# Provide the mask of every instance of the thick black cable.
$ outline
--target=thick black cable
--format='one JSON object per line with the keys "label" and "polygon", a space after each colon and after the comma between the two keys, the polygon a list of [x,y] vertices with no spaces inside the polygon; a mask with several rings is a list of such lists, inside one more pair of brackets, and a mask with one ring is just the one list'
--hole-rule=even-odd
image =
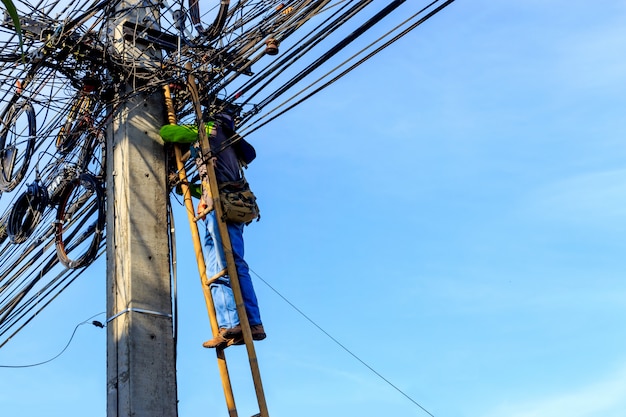
{"label": "thick black cable", "polygon": [[[248,45],[242,50],[229,50],[228,55],[237,56],[237,60],[233,61],[226,69],[230,72],[235,71],[235,74],[224,80],[218,80],[220,84],[214,86],[214,90],[218,91],[222,90],[232,83],[235,79],[239,77],[243,68],[249,68],[266,54],[261,53],[252,59],[248,59],[250,55],[256,51],[255,47],[258,43],[259,39],[252,34],[248,34]],[[293,17],[290,17],[285,23],[289,29],[280,32],[280,27],[272,28],[280,33],[280,38],[284,41],[298,28],[311,18],[319,13],[319,10],[327,4],[328,0],[317,1],[307,7],[302,6],[302,10],[300,13],[296,12]],[[260,32],[261,37],[267,36],[270,30]],[[243,54],[250,49],[250,54]],[[243,67],[239,66],[245,62]],[[226,78],[224,74],[221,78]],[[303,37],[307,38],[310,34]]]}
{"label": "thick black cable", "polygon": [[[272,117],[260,124],[255,124],[255,127],[242,133],[248,135],[269,123],[319,92],[347,74],[381,51],[389,46],[433,16],[455,0],[448,0],[444,3],[433,10],[396,36],[367,55],[327,82],[288,107]],[[417,16],[440,0],[436,0],[418,12],[412,17],[409,20]],[[263,118],[286,103],[287,100],[257,120]],[[307,87],[308,88],[324,77],[322,77]]]}
{"label": "thick black cable", "polygon": [[[308,34],[302,38],[303,40],[310,36],[309,41],[300,45],[278,61],[269,67],[264,68],[259,75],[238,89],[237,94],[244,95],[252,88],[271,75],[271,77],[253,93],[245,96],[248,102],[287,69],[292,64],[301,58],[307,53],[350,19],[370,3],[370,1],[365,1],[355,5],[333,21],[323,27],[323,23],[319,25]],[[339,8],[333,16],[337,15],[344,8]],[[330,21],[330,17],[324,21]],[[343,6],[348,7],[350,3]]]}
{"label": "thick black cable", "polygon": [[221,0],[220,7],[217,15],[215,20],[211,26],[206,34],[207,42],[209,42],[216,38],[219,35],[225,24],[229,8],[230,0]]}
{"label": "thick black cable", "polygon": [[[455,0],[449,0],[439,6],[405,30],[360,60],[326,83],[276,115],[267,120],[261,124],[257,124],[254,128],[245,132],[246,135],[250,134],[269,123],[322,90],[330,85],[387,47],[433,16]],[[227,140],[221,147],[213,152],[214,154],[222,151],[227,147],[232,145],[242,138],[236,135]],[[405,22],[410,20],[418,16],[440,1],[435,0],[430,3],[421,9]],[[280,107],[279,106],[273,110],[271,112]],[[397,29],[396,26],[392,31]],[[309,86],[314,85],[317,81]]]}
{"label": "thick black cable", "polygon": [[342,40],[320,57],[301,71],[295,76],[269,96],[258,104],[258,107],[262,108],[266,105],[271,102],[284,93],[321,65],[339,52],[347,46],[386,16],[407,0],[395,0],[384,8]]}

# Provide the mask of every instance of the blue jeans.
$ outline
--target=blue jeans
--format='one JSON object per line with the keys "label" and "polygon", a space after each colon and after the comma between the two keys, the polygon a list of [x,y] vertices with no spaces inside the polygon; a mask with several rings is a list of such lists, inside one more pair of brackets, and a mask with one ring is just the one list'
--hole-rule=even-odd
{"label": "blue jeans", "polygon": [[[262,324],[257,300],[249,272],[249,268],[244,259],[243,223],[235,223],[227,222],[227,226],[241,290],[243,301],[250,326]],[[219,328],[231,328],[240,323],[232,290],[229,277],[225,275],[212,283],[210,287]],[[207,274],[210,278],[228,267],[227,266],[217,221],[214,210],[206,215],[205,223],[206,231],[205,237]]]}

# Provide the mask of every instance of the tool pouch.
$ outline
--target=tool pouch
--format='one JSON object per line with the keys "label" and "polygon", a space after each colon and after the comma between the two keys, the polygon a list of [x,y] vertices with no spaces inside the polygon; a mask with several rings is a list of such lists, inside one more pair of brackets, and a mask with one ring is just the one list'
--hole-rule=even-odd
{"label": "tool pouch", "polygon": [[219,189],[220,199],[222,203],[223,213],[223,220],[226,221],[248,224],[256,219],[260,219],[260,214],[258,206],[256,202],[256,197],[250,189],[249,185],[243,177],[240,181],[228,182],[220,184]]}

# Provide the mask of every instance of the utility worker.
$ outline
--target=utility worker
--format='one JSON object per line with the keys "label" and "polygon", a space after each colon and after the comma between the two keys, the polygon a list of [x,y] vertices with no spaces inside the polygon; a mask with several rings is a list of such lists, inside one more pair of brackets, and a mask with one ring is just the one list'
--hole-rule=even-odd
{"label": "utility worker", "polygon": [[[243,175],[242,166],[246,166],[257,156],[254,148],[241,137],[230,145],[230,139],[235,135],[233,119],[230,115],[222,113],[217,115],[206,123],[209,144],[214,156],[207,160],[200,158],[197,129],[176,125],[164,125],[160,132],[164,141],[172,143],[193,143],[191,150],[195,154],[200,178],[206,178],[206,164],[213,164],[220,193],[220,198],[228,231],[242,296],[253,339],[258,341],[267,338],[262,324],[257,300],[249,272],[249,268],[244,258],[243,228],[259,215],[255,199]],[[239,317],[227,270],[227,264],[212,198],[203,190],[198,209],[198,215],[204,220],[207,274],[211,282],[210,287],[219,330],[214,338],[203,343],[205,348],[221,348],[244,343]]]}
{"label": "utility worker", "polygon": [[[203,343],[204,348],[222,348],[232,345],[243,344],[243,335],[229,277],[226,271],[227,266],[215,210],[211,210],[204,218],[205,232],[205,246],[207,250],[207,276],[216,278],[210,285],[219,331],[214,338]],[[257,156],[254,148],[241,137],[233,144],[224,148],[226,142],[234,133],[234,122],[228,114],[218,114],[213,122],[209,122],[209,142],[211,150],[216,150],[216,155],[208,162],[214,164],[218,184],[222,201],[227,200],[226,193],[244,185],[252,196],[243,176],[242,165],[246,166]],[[228,207],[224,206],[226,222],[242,296],[252,335],[253,340],[263,340],[266,336],[261,320],[257,299],[250,276],[248,265],[244,259],[243,229],[252,220],[248,217],[240,219],[236,216],[229,218]],[[212,206],[213,202],[204,192],[198,208],[198,214],[202,215]],[[258,217],[258,208],[254,202],[256,211],[252,218]],[[239,191],[232,195],[242,195]],[[202,179],[204,172],[199,172]]]}

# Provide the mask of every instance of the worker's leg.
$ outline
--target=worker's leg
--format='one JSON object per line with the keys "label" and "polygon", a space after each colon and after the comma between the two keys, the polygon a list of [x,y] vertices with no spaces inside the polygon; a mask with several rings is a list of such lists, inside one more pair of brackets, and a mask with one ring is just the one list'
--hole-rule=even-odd
{"label": "worker's leg", "polygon": [[[218,327],[228,329],[232,328],[239,324],[239,318],[237,313],[236,306],[229,279],[227,275],[222,277],[210,284],[210,288],[214,304]],[[205,242],[205,246],[207,250],[207,274],[210,278],[226,268],[226,263],[223,251],[217,223],[214,211],[206,215],[205,223],[206,229]]]}
{"label": "worker's leg", "polygon": [[[262,324],[256,296],[249,272],[249,268],[244,258],[243,223],[229,223],[227,225],[240,285],[244,304],[250,326]],[[207,248],[212,245],[212,259],[213,269],[216,273],[227,267],[217,222],[214,211],[207,215],[205,223],[207,230],[205,241]],[[226,275],[210,287],[214,298],[233,301],[223,304],[224,311],[222,315],[224,319],[224,323],[228,324],[228,329],[240,323],[236,310],[234,300],[230,286]],[[213,301],[216,305],[216,315],[218,307],[217,301]],[[219,326],[223,327],[219,320],[218,321]]]}
{"label": "worker's leg", "polygon": [[243,223],[229,223],[227,225],[238,276],[243,300],[246,311],[248,317],[248,321],[251,326],[262,324],[257,299],[249,272],[249,267],[244,258],[244,249],[243,230],[245,226]]}

